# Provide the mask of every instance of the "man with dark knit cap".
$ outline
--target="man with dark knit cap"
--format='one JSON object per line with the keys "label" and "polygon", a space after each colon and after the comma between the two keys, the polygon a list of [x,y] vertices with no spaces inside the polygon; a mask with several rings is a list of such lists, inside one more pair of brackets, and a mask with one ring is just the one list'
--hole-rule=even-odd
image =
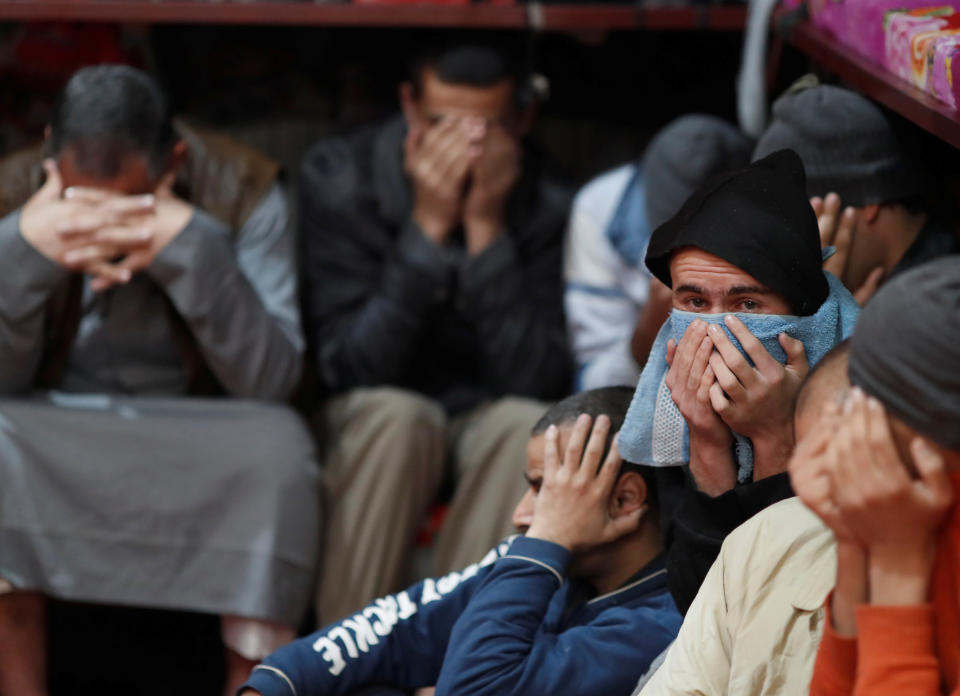
{"label": "man with dark knit cap", "polygon": [[794,442],[792,421],[795,396],[808,369],[851,332],[858,310],[855,300],[836,278],[823,272],[817,222],[806,196],[803,166],[795,153],[783,150],[738,171],[715,177],[693,194],[676,215],[653,233],[646,256],[647,267],[673,291],[673,309],[655,342],[618,441],[625,460],[664,468],[663,477],[682,487],[673,520],[665,520],[673,535],[668,562],[672,594],[682,612],[689,606],[727,534],[759,510],[793,494],[784,471]]}
{"label": "man with dark knit cap", "polygon": [[819,85],[786,93],[773,104],[773,120],[758,142],[753,156],[756,160],[785,147],[798,152],[807,174],[807,190],[819,219],[824,246],[835,245],[839,252],[824,266],[844,281],[862,304],[873,294],[881,282],[926,261],[960,251],[955,223],[937,200],[936,189],[901,142],[885,115],[875,104],[855,92],[831,85]]}
{"label": "man with dark knit cap", "polygon": [[953,504],[960,484],[960,281],[960,256],[949,256],[905,273],[880,290],[864,311],[853,336],[848,371],[854,390],[842,408],[826,409],[818,426],[826,436],[820,456],[794,460],[790,467],[800,498],[832,529],[837,539],[837,585],[827,605],[827,619],[810,690],[810,694],[957,694],[960,677],[960,535],[960,507]]}
{"label": "man with dark knit cap", "polygon": [[711,115],[689,114],[675,119],[654,136],[640,159],[603,174],[587,184],[575,198],[567,232],[564,259],[564,299],[568,329],[577,367],[577,390],[614,385],[635,385],[650,348],[672,304],[670,289],[651,276],[642,261],[652,231],[671,217],[700,184],[718,173],[747,165],[754,143],[729,123]]}

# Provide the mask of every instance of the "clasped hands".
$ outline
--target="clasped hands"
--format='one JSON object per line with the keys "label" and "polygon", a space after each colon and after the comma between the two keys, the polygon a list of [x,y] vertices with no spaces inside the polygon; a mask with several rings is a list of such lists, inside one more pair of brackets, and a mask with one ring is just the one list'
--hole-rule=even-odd
{"label": "clasped hands", "polygon": [[732,455],[733,431],[750,438],[753,444],[755,459],[755,480],[783,471],[793,445],[793,404],[801,383],[809,369],[802,342],[781,333],[778,340],[788,357],[786,365],[779,364],[739,319],[729,314],[723,321],[740,343],[749,359],[740,352],[720,326],[699,319],[692,322],[678,343],[672,339],[668,341],[666,360],[669,366],[665,381],[673,400],[686,421],[690,436],[690,468],[699,488],[709,495],[716,496],[733,488],[736,482],[736,471]]}
{"label": "clasped hands", "polygon": [[405,166],[414,188],[414,218],[428,238],[438,244],[445,244],[452,229],[461,223],[464,227],[468,252],[477,255],[502,234],[507,200],[520,175],[521,150],[518,144],[503,126],[472,116],[448,116],[429,127],[411,125],[405,143]]}
{"label": "clasped hands", "polygon": [[44,161],[46,180],[43,186],[23,207],[20,222],[20,231],[25,240],[46,257],[72,271],[91,275],[91,288],[98,292],[129,282],[133,275],[149,266],[158,253],[185,228],[193,213],[193,207],[173,196],[173,175],[165,176],[153,194],[125,196],[100,189],[74,187],[65,189],[54,161]]}

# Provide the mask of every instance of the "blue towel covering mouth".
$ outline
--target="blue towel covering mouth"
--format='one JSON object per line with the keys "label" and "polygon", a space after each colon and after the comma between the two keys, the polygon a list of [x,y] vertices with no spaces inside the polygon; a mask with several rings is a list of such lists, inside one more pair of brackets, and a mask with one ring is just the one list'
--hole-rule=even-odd
{"label": "blue towel covering mouth", "polygon": [[[703,314],[673,310],[658,334],[642,373],[618,439],[618,449],[625,460],[658,467],[680,466],[689,463],[689,436],[685,421],[673,401],[664,381],[668,368],[666,362],[666,346],[669,339],[680,340],[689,325],[697,319],[721,326],[737,348],[745,354],[740,344],[723,322],[727,314]],[[806,316],[767,315],[734,313],[779,363],[784,364],[788,358],[779,343],[779,334],[784,333],[802,342],[811,368],[831,349],[851,334],[860,308],[851,294],[832,274],[824,272],[830,287],[829,296],[814,315]],[[733,432],[739,483],[750,481],[753,471],[753,450],[749,438]]]}

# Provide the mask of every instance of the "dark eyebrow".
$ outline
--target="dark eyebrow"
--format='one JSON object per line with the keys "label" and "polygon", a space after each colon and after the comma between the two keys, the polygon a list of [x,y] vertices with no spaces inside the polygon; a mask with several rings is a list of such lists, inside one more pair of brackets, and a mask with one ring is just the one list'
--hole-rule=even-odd
{"label": "dark eyebrow", "polygon": [[756,295],[768,295],[772,294],[772,291],[762,286],[734,286],[727,289],[725,293],[726,296],[745,295],[745,294]]}
{"label": "dark eyebrow", "polygon": [[689,284],[685,284],[679,286],[674,289],[675,292],[689,292],[704,295],[702,294],[707,294],[701,287]]}

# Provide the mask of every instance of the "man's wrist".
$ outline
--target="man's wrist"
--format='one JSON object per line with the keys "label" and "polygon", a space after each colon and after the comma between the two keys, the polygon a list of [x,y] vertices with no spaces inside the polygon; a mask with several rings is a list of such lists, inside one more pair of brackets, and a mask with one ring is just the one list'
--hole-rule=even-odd
{"label": "man's wrist", "polygon": [[869,547],[869,575],[870,603],[875,605],[892,606],[924,605],[928,600],[930,580],[932,574],[935,556],[935,543],[931,540],[907,545],[880,545]]}
{"label": "man's wrist", "polygon": [[538,525],[535,520],[524,536],[530,539],[537,539],[555,544],[564,548],[572,552],[574,547],[574,542],[570,539],[550,528],[550,525]]}
{"label": "man's wrist", "polygon": [[831,595],[833,627],[838,635],[849,637],[855,636],[857,632],[856,621],[856,608],[867,601],[867,558],[865,549],[849,541],[838,541],[837,548],[838,569],[835,589]]}
{"label": "man's wrist", "polygon": [[500,217],[475,217],[473,218],[465,218],[464,225],[466,236],[467,250],[469,254],[476,255],[481,253],[503,234],[503,224]]}
{"label": "man's wrist", "polygon": [[731,448],[732,442],[722,443],[706,438],[697,438],[691,432],[690,445],[690,471],[699,490],[712,497],[716,497],[730,490],[735,486],[736,478]]}
{"label": "man's wrist", "polygon": [[794,441],[792,427],[788,427],[768,435],[759,435],[751,439],[754,456],[754,480],[760,480],[786,471],[788,462],[794,447]]}
{"label": "man's wrist", "polygon": [[414,210],[413,217],[414,222],[419,226],[425,237],[436,244],[441,245],[445,244],[450,231],[453,225],[439,216],[429,214],[418,210]]}

